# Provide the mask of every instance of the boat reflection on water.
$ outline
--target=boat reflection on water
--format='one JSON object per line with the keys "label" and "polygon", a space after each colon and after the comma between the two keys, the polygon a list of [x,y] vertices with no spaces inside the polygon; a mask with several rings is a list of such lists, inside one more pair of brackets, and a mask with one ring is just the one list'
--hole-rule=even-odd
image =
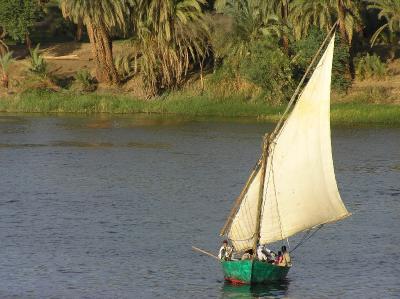
{"label": "boat reflection on water", "polygon": [[289,285],[289,280],[286,280],[281,281],[277,282],[273,282],[266,284],[244,285],[238,285],[227,282],[224,282],[221,289],[221,298],[243,299],[246,298],[280,298],[287,297],[287,293]]}

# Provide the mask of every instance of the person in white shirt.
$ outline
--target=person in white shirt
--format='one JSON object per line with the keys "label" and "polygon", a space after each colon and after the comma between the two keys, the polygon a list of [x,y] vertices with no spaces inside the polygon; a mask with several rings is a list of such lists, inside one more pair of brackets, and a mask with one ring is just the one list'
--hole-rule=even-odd
{"label": "person in white shirt", "polygon": [[222,245],[219,251],[218,258],[222,260],[231,260],[233,251],[233,248],[228,245],[228,241],[226,240],[224,240]]}
{"label": "person in white shirt", "polygon": [[263,245],[258,245],[257,250],[257,259],[261,261],[267,261],[268,257],[267,253],[264,248],[267,248]]}
{"label": "person in white shirt", "polygon": [[274,260],[275,259],[275,255],[274,252],[267,248],[266,245],[259,245],[257,248],[257,256],[258,260],[262,261],[266,261],[269,262]]}

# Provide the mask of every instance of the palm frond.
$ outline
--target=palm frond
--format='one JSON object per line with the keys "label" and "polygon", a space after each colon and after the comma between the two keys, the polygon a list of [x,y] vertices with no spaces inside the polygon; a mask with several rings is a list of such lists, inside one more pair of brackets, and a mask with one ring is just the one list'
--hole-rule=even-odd
{"label": "palm frond", "polygon": [[11,65],[15,60],[13,57],[13,52],[11,51],[9,52],[8,52],[2,56],[0,56],[0,65],[1,71],[3,75],[7,75],[10,67]]}

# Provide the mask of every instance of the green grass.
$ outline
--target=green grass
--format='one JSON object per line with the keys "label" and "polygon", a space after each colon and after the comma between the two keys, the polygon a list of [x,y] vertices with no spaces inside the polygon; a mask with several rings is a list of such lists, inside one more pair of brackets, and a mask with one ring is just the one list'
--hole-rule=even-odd
{"label": "green grass", "polygon": [[206,95],[202,96],[194,96],[189,94],[175,93],[156,99],[148,100],[142,100],[133,98],[127,95],[87,94],[77,94],[69,92],[40,92],[37,91],[0,99],[0,111],[5,112],[30,112],[53,113],[147,113],[178,114],[198,116],[247,116],[256,117],[268,115],[278,115],[283,109],[283,107],[270,106],[259,102],[250,103],[234,97],[220,100],[213,99]]}
{"label": "green grass", "polygon": [[[35,91],[0,99],[0,112],[73,113],[118,113],[122,114],[139,113],[176,114],[180,115],[195,116],[240,117],[251,117],[262,120],[271,121],[278,120],[285,107],[281,106],[273,106],[260,102],[248,102],[239,96],[222,99],[214,99],[208,93],[202,96],[177,92],[152,100],[143,100],[135,99],[128,95],[93,94],[77,94],[69,92],[44,92]],[[400,126],[400,105],[363,103],[362,102],[333,104],[331,110],[331,119],[333,124],[342,125],[369,125]]]}
{"label": "green grass", "polygon": [[388,104],[355,103],[354,103],[349,103],[333,104],[331,108],[331,120],[333,124],[360,125],[366,124],[371,125],[394,126],[400,126],[400,105]]}

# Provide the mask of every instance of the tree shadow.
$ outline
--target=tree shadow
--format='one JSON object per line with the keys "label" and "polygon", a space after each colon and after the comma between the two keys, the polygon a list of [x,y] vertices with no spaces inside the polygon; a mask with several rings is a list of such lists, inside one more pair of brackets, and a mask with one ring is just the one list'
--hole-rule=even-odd
{"label": "tree shadow", "polygon": [[[57,57],[58,56],[63,56],[68,55],[82,48],[82,44],[78,42],[74,42],[52,43],[46,43],[40,44],[40,50],[46,52],[46,54]],[[19,44],[17,45],[13,45],[9,46],[9,50],[13,52],[13,57],[17,59],[23,59],[30,55],[29,49],[24,45]]]}
{"label": "tree shadow", "polygon": [[81,49],[82,45],[81,43],[72,41],[70,42],[44,44],[41,48],[45,49],[47,53],[53,56],[63,56],[68,55],[76,51],[77,50]]}

